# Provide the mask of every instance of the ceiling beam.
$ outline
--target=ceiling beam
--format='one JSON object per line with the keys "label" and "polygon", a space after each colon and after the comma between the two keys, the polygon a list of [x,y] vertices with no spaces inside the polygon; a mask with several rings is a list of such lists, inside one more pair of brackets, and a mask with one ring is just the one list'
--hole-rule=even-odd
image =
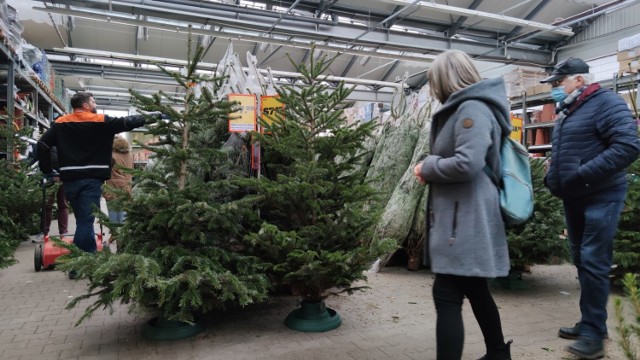
{"label": "ceiling beam", "polygon": [[355,55],[351,57],[347,65],[344,69],[341,74],[342,77],[345,77],[348,73],[354,64],[357,59],[357,55],[356,57]]}
{"label": "ceiling beam", "polygon": [[372,31],[381,28],[387,29],[390,27],[385,24],[397,17],[403,12],[411,8],[421,0],[414,0],[413,4],[403,7],[399,7],[399,6],[395,8],[393,13],[386,18],[382,20],[374,26],[366,30],[351,40],[351,43],[353,43]]}
{"label": "ceiling beam", "polygon": [[[535,16],[548,4],[550,0],[541,0],[535,8],[524,17],[525,20],[529,20],[533,18]],[[513,37],[519,33],[523,28],[522,26],[515,26],[505,37],[505,39],[509,39]]]}
{"label": "ceiling beam", "polygon": [[316,12],[316,17],[320,17],[323,14],[330,10],[330,8],[339,0],[321,0],[319,4],[318,5]]}
{"label": "ceiling beam", "polygon": [[274,22],[266,33],[269,34],[270,34],[282,20],[284,15],[288,14],[298,5],[301,0],[297,0],[285,11],[287,12],[281,13],[281,14],[275,22]]}
{"label": "ceiling beam", "polygon": [[385,73],[381,79],[381,81],[387,81],[387,79],[397,68],[400,62],[399,61],[395,61],[389,68]]}
{"label": "ceiling beam", "polygon": [[[570,29],[532,21],[508,16],[484,12],[476,10],[463,8],[424,1],[420,1],[418,5],[427,9],[448,14],[455,14],[470,17],[479,17],[484,19],[528,27],[551,32],[566,36],[572,36],[575,34]],[[404,4],[409,4],[413,2],[412,0],[390,0],[390,2]]]}
{"label": "ceiling beam", "polygon": [[267,63],[268,60],[277,52],[284,46],[282,45],[279,46],[268,54],[258,65],[258,66],[262,66]]}
{"label": "ceiling beam", "polygon": [[[94,95],[97,105],[100,110],[127,110],[132,107],[130,95],[126,92],[118,93],[113,93],[96,91]],[[354,89],[345,100],[350,101],[377,102],[390,103],[393,99],[394,91],[375,90]],[[80,91],[83,89],[69,89],[73,91]]]}
{"label": "ceiling beam", "polygon": [[[53,51],[63,54],[72,54],[78,57],[85,56],[93,58],[100,58],[108,60],[122,60],[153,65],[178,66],[187,66],[187,61],[183,60],[162,58],[110,52],[86,49],[61,49],[57,48]],[[52,58],[50,62],[55,64],[56,69],[65,65],[70,66],[74,66],[76,70],[82,68],[89,69],[94,73],[99,73],[100,69],[108,68],[120,71],[124,71],[128,69],[132,69],[142,74],[151,74],[151,77],[155,77],[155,73],[163,74],[161,72],[149,69],[141,69],[123,66],[116,66],[93,63],[72,62],[56,60]],[[358,78],[348,78],[329,75],[323,78],[325,81],[343,81],[347,84],[390,87],[399,87],[398,83],[364,79]],[[264,75],[274,74],[272,75],[279,78],[290,78],[299,79],[303,77],[301,73],[263,69],[259,69],[259,72]],[[198,67],[199,69],[212,71],[216,70],[217,64],[201,62]],[[244,71],[250,71],[245,66]]]}
{"label": "ceiling beam", "polygon": [[[455,49],[463,51],[479,60],[485,60],[514,63],[530,63],[545,65],[551,61],[551,53],[547,50],[540,50],[525,46],[511,46],[507,48],[501,48],[494,42],[483,43],[478,41],[446,38],[442,36],[408,33],[396,31],[372,31],[358,39],[357,44],[353,42],[354,27],[341,24],[321,29],[322,39],[318,39],[318,31],[306,31],[301,27],[281,28],[279,32],[288,34],[287,37],[277,36],[270,37],[268,41],[273,44],[291,47],[308,49],[314,46],[313,39],[327,42],[321,45],[315,44],[316,49],[356,55],[369,56],[381,58],[414,61],[431,61],[436,56],[424,54],[429,52],[438,53],[446,49]],[[115,23],[136,26],[142,25],[157,29],[173,32],[181,32],[188,33],[189,27],[149,21],[142,22],[132,18],[115,14],[107,16],[89,11],[71,10],[49,7],[33,7],[37,10],[81,17],[98,21],[107,21]],[[261,42],[266,41],[259,31],[252,33],[245,30],[226,29],[221,31],[202,29],[194,27],[190,30],[194,34],[208,35],[240,41]],[[351,48],[354,44],[365,47],[380,46],[380,51],[370,51]],[[293,36],[293,40],[288,40],[289,36]]]}
{"label": "ceiling beam", "polygon": [[[457,20],[448,30],[448,35],[451,36],[456,35],[460,27],[468,18],[468,16],[460,16]],[[484,1],[482,0],[475,0],[469,5],[468,9],[475,9]]]}
{"label": "ceiling beam", "polygon": [[[603,14],[620,10],[632,5],[637,4],[639,0],[614,0],[583,12],[555,22],[551,25],[562,26],[566,27],[599,16]],[[512,38],[504,39],[510,45],[517,44],[538,35],[543,31],[538,30],[518,35]]]}

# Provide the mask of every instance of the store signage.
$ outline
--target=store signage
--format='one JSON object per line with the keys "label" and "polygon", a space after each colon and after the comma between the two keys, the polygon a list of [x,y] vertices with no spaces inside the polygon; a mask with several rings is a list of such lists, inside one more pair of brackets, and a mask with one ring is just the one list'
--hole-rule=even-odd
{"label": "store signage", "polygon": [[244,132],[255,131],[256,127],[256,96],[252,94],[229,94],[227,99],[231,102],[236,102],[235,106],[238,110],[229,114],[229,132]]}
{"label": "store signage", "polygon": [[261,117],[264,122],[269,125],[275,121],[282,118],[282,114],[280,109],[284,109],[284,105],[279,100],[279,96],[260,96],[261,110]]}
{"label": "store signage", "polygon": [[523,124],[523,119],[516,117],[512,117],[511,119],[512,127],[512,131],[510,135],[510,138],[522,144]]}

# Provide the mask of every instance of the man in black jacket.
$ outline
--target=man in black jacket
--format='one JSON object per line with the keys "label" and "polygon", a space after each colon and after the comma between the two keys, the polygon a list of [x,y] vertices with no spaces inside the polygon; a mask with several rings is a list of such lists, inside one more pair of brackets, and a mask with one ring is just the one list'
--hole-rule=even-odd
{"label": "man in black jacket", "polygon": [[552,150],[549,170],[544,180],[546,185],[554,195],[562,199],[564,207],[570,247],[574,264],[577,268],[581,291],[580,305],[581,319],[575,326],[559,328],[559,337],[577,340],[566,350],[585,359],[596,359],[604,356],[603,339],[607,337],[607,304],[610,286],[608,277],[612,262],[614,238],[627,191],[626,169],[638,156],[640,149],[637,125],[627,106],[620,96],[590,81],[589,67],[582,59],[570,58],[555,66],[550,77],[541,82],[553,84],[552,96],[558,105],[552,140]]}
{"label": "man in black jacket", "polygon": [[111,156],[113,139],[115,134],[140,127],[145,124],[144,117],[139,115],[117,118],[97,113],[95,100],[92,94],[87,92],[79,92],[71,97],[72,113],[57,118],[48,131],[43,134],[37,145],[40,169],[46,174],[50,174],[52,170],[50,153],[53,146],[57,147],[60,174],[60,178],[64,185],[65,194],[73,209],[76,220],[76,230],[73,242],[81,249],[87,252],[93,253],[97,250],[93,225],[95,218],[93,211],[95,207],[99,208],[103,182],[111,177]]}

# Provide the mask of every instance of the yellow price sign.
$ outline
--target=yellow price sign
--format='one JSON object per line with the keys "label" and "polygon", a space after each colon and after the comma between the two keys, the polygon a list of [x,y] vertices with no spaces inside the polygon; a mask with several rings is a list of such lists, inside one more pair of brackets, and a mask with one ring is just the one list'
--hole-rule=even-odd
{"label": "yellow price sign", "polygon": [[284,104],[279,101],[279,96],[261,96],[261,115],[262,119],[265,123],[269,125],[274,122],[282,118],[282,114],[280,110],[284,108]]}
{"label": "yellow price sign", "polygon": [[252,94],[229,94],[227,99],[231,102],[236,102],[237,104],[238,110],[229,115],[229,132],[243,132],[254,131],[256,128],[256,96]]}
{"label": "yellow price sign", "polygon": [[523,119],[515,117],[511,118],[512,127],[512,131],[510,135],[510,138],[521,143],[522,143],[523,126]]}

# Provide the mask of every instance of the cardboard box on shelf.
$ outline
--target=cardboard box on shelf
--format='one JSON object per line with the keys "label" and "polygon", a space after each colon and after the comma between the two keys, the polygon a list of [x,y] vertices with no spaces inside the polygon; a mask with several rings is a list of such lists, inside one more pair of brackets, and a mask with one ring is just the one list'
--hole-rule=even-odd
{"label": "cardboard box on shelf", "polygon": [[552,88],[551,84],[545,83],[547,84],[539,84],[535,86],[535,94],[539,94],[550,93]]}
{"label": "cardboard box on shelf", "polygon": [[538,86],[540,80],[542,80],[548,76],[543,70],[533,70],[521,68],[517,68],[507,73],[503,74],[503,79],[504,77],[508,97],[510,98],[522,96],[523,93],[527,94],[528,88]]}
{"label": "cardboard box on shelf", "polygon": [[531,96],[536,94],[536,86],[530,86],[526,88],[525,91],[526,96]]}
{"label": "cardboard box on shelf", "polygon": [[628,60],[640,58],[640,46],[632,49],[623,50],[619,50],[617,53],[617,59],[619,62]]}

